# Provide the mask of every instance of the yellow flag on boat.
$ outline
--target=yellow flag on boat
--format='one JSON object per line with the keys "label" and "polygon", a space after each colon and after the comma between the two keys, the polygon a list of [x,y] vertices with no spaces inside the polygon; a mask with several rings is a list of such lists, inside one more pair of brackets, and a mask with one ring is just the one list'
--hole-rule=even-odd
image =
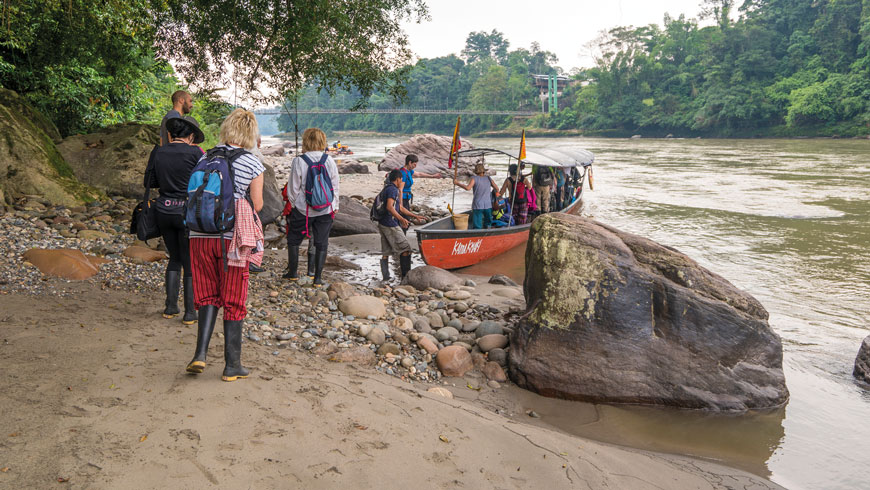
{"label": "yellow flag on boat", "polygon": [[461,116],[457,116],[457,121],[454,132],[450,152],[448,162],[448,168],[452,168],[454,155],[461,147],[461,141],[459,135]]}
{"label": "yellow flag on boat", "polygon": [[526,157],[526,146],[525,135],[525,131],[523,128],[522,132],[520,148],[518,159],[523,161]]}

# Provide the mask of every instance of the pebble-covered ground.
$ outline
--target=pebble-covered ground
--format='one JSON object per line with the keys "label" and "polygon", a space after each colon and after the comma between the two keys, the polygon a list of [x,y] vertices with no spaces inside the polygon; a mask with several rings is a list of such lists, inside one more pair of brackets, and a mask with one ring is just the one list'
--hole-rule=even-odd
{"label": "pebble-covered ground", "polygon": [[[305,276],[296,284],[281,278],[287,260],[268,253],[264,262],[265,272],[251,276],[245,332],[246,343],[268,349],[277,356],[281,349],[299,349],[337,361],[369,365],[382,372],[410,381],[437,381],[445,375],[460,376],[473,367],[481,370],[494,386],[505,379],[507,337],[510,327],[502,321],[508,311],[476,301],[472,281],[440,290],[432,289],[418,290],[410,285],[388,284],[373,280],[366,283],[350,273],[328,267],[325,278],[332,283],[321,289],[313,287]],[[104,288],[159,295],[162,291],[165,261],[149,262],[123,254],[131,245],[145,245],[129,233],[129,217],[137,201],[119,197],[105,201],[72,208],[50,206],[36,198],[24,200],[0,217],[0,295],[13,293],[46,296],[71,294],[73,281],[46,276],[21,256],[29,249],[75,249],[108,260],[94,277],[84,280]],[[375,297],[351,315],[341,300],[353,296]],[[437,353],[448,346],[461,346],[446,350],[435,360]]]}

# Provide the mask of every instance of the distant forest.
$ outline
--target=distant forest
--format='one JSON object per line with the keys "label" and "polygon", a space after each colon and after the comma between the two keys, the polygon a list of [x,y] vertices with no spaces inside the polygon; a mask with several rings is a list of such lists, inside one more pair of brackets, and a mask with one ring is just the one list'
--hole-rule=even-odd
{"label": "distant forest", "polygon": [[[518,130],[520,126],[602,134],[663,136],[670,133],[679,136],[862,136],[870,133],[870,0],[705,0],[701,17],[707,26],[701,27],[698,19],[665,16],[662,25],[613,28],[599,36],[594,67],[569,71],[570,85],[559,98],[559,113],[523,118],[496,116],[464,116],[463,134]],[[534,44],[529,48],[510,49],[509,41],[499,31],[471,33],[461,54],[420,60],[410,68],[403,107],[461,109],[540,110],[539,92],[531,83],[530,74],[564,74],[555,55]],[[451,116],[367,114],[299,116],[301,126],[315,125],[331,131],[350,130],[411,133],[422,132],[450,133],[456,118]],[[331,97],[311,87],[299,94],[298,108],[349,108],[359,100],[355,93],[339,90]],[[396,107],[393,98],[377,92],[366,100],[369,108]],[[282,130],[293,130],[288,117],[281,117],[278,124]]]}

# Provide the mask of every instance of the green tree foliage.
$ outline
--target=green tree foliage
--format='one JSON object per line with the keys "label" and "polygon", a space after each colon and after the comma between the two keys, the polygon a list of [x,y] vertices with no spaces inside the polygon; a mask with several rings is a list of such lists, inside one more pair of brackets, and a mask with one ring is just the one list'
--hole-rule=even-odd
{"label": "green tree foliage", "polygon": [[576,100],[573,108],[578,116],[577,125],[594,128],[667,133],[723,135],[780,134],[866,134],[870,111],[870,91],[867,84],[870,62],[870,0],[745,0],[739,6],[732,0],[704,0],[704,14],[716,21],[714,26],[700,27],[696,20],[665,16],[663,26],[652,25],[636,28],[620,27],[606,32],[599,41],[600,54],[594,69],[586,71],[591,83]]}
{"label": "green tree foliage", "polygon": [[251,0],[241,3],[236,0],[165,0],[169,8],[158,12],[158,45],[160,53],[177,61],[177,67],[189,82],[209,86],[218,86],[232,82],[246,98],[257,102],[279,100],[313,83],[332,94],[338,88],[359,90],[362,101],[377,90],[397,98],[404,95],[403,82],[407,73],[402,68],[411,57],[406,34],[401,29],[402,20],[427,18],[427,10],[422,0],[347,0],[340,2],[324,0]]}
{"label": "green tree foliage", "polygon": [[[537,89],[532,85],[531,74],[559,74],[558,59],[552,52],[543,50],[536,42],[529,49],[523,48],[508,51],[509,43],[501,32],[470,32],[460,57],[453,54],[437,58],[421,59],[407,69],[407,95],[400,107],[388,92],[375,91],[369,97],[359,90],[338,89],[331,94],[324,93],[313,83],[300,91],[296,100],[299,109],[348,109],[362,105],[358,99],[365,98],[364,105],[376,109],[403,107],[418,109],[536,110],[541,108]],[[456,120],[455,116],[445,115],[342,114],[338,115],[299,115],[298,127],[316,126],[328,131],[357,130],[402,133],[429,132],[444,134],[452,132]],[[511,124],[512,118],[504,116],[463,116],[462,129],[463,135],[491,129],[501,129]],[[277,120],[281,131],[294,131],[293,118],[283,115]],[[289,98],[286,105],[292,110],[293,99]],[[569,95],[564,101],[568,106],[573,102]],[[567,119],[576,122],[576,116]]]}
{"label": "green tree foliage", "polygon": [[152,7],[151,0],[104,1],[98,0],[3,0],[0,14],[0,85],[18,92],[55,122],[62,134],[91,130],[108,124],[126,121],[152,109],[154,95],[162,84],[170,83],[165,64],[155,61],[151,48],[154,38],[154,29],[147,13]]}
{"label": "green tree foliage", "polygon": [[424,18],[428,14],[422,0],[296,0],[290,3],[271,0],[121,0],[1,0],[0,5],[0,85],[19,92],[55,122],[63,134],[89,131],[106,125],[133,120],[153,121],[168,108],[168,94],[180,86],[164,60],[174,61],[187,82],[199,88],[197,114],[209,106],[204,122],[209,125],[212,109],[226,110],[225,104],[213,103],[212,90],[226,85],[231,78],[244,100],[255,101],[277,98],[312,82],[332,93],[336,87],[354,88],[365,96],[377,89],[395,98],[402,96],[406,70],[402,68],[411,55],[399,23],[408,18]]}

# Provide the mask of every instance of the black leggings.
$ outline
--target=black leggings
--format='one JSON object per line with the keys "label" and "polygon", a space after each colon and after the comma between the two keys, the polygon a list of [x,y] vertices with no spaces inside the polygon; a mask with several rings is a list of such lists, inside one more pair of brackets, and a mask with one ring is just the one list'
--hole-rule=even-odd
{"label": "black leggings", "polygon": [[169,260],[166,271],[175,271],[184,270],[184,275],[190,277],[191,271],[189,241],[189,235],[188,231],[184,225],[184,217],[179,214],[166,214],[158,211],[156,214],[157,218],[157,224],[162,236],[169,255]]}
{"label": "black leggings", "polygon": [[[308,230],[316,248],[322,251],[326,251],[328,247],[328,240],[333,221],[331,214],[326,214],[315,217],[308,216]],[[306,216],[294,208],[289,216],[287,240],[289,246],[299,246],[304,238],[304,233],[306,226]]]}

